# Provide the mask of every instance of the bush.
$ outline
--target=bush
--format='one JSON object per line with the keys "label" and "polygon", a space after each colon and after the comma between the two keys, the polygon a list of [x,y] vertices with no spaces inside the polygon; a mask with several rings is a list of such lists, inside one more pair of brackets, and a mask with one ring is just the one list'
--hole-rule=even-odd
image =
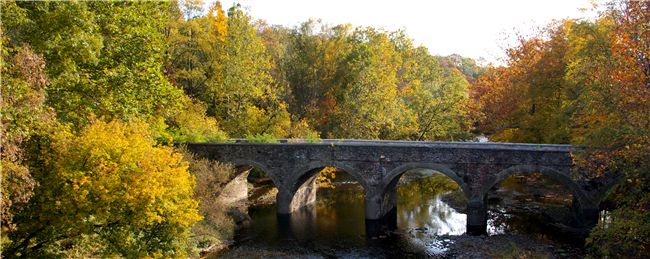
{"label": "bush", "polygon": [[229,165],[205,159],[198,159],[186,150],[181,150],[185,158],[190,164],[190,172],[195,176],[197,183],[194,192],[194,196],[199,202],[199,211],[204,218],[192,227],[192,235],[189,242],[192,247],[192,253],[195,257],[202,251],[209,251],[212,247],[220,245],[233,237],[235,226],[234,222],[231,217],[227,215],[228,205],[218,202],[217,199],[223,186],[224,186],[231,180],[235,173],[235,169]]}
{"label": "bush", "polygon": [[624,179],[609,195],[608,199],[614,207],[608,219],[602,220],[592,232],[586,242],[586,249],[589,256],[595,258],[611,257],[640,258],[650,258],[650,137],[642,137],[619,150],[610,150],[595,154],[592,159],[585,159],[592,168],[602,168],[607,171],[624,173]]}
{"label": "bush", "polygon": [[278,141],[273,135],[269,134],[258,134],[254,135],[246,135],[246,140],[251,143],[278,143]]}

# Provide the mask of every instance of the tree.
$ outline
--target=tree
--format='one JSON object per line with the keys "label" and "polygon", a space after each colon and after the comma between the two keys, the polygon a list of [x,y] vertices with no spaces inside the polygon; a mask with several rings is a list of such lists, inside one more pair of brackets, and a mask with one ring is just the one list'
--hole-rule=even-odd
{"label": "tree", "polygon": [[600,46],[610,45],[607,58],[584,58],[594,63],[596,68],[587,80],[589,90],[585,93],[590,97],[581,110],[586,115],[577,117],[586,127],[586,137],[579,140],[602,149],[585,157],[582,166],[600,175],[618,174],[623,176],[623,180],[610,195],[607,199],[615,205],[611,213],[611,222],[601,222],[592,232],[587,242],[588,253],[593,257],[621,256],[643,258],[650,256],[650,168],[650,85],[649,81],[650,53],[650,29],[647,25],[650,21],[650,1],[623,1],[612,4],[607,16],[602,19],[606,25],[611,25],[609,42]]}
{"label": "tree", "polygon": [[[179,6],[175,8],[176,12],[172,12],[172,18],[169,23],[166,38],[168,47],[166,55],[166,73],[172,82],[183,89],[187,95],[193,98],[200,98],[204,91],[206,91],[209,80],[212,80],[220,65],[218,62],[218,56],[224,54],[219,52],[219,48],[224,44],[225,33],[226,29],[224,24],[218,30],[214,25],[219,20],[226,19],[218,1],[207,16],[203,16],[187,18],[190,14],[182,14],[179,10],[193,10],[197,8],[192,6],[188,7]],[[187,5],[193,2],[182,2]],[[179,4],[175,2],[171,6]]]}
{"label": "tree", "polygon": [[568,143],[570,139],[570,119],[572,112],[568,107],[572,102],[576,95],[570,95],[574,90],[564,76],[567,65],[565,57],[569,51],[568,38],[573,32],[574,21],[563,21],[551,25],[541,31],[539,35],[529,39],[519,38],[519,45],[508,50],[508,67],[489,70],[486,75],[479,78],[472,93],[479,104],[483,116],[478,125],[482,131],[492,135],[492,140],[503,141],[541,143]]}
{"label": "tree", "polygon": [[293,29],[289,33],[286,54],[280,65],[284,70],[284,77],[288,81],[289,111],[298,118],[307,120],[325,135],[331,133],[332,127],[329,117],[333,114],[336,103],[334,93],[340,85],[340,78],[347,73],[340,71],[341,60],[349,53],[350,44],[346,41],[350,34],[350,27],[346,25],[341,25],[333,27],[328,26],[319,21],[310,20]]}
{"label": "tree", "polygon": [[163,29],[168,17],[168,5],[163,3],[145,2],[21,2],[16,3],[27,22],[7,28],[9,37],[14,41],[30,44],[36,53],[43,55],[48,65],[46,70],[50,83],[47,88],[48,102],[56,111],[59,120],[70,122],[81,127],[86,124],[91,116],[126,119],[147,118],[157,115],[168,116],[175,110],[180,108],[177,101],[182,94],[181,90],[174,87],[162,74],[163,54],[165,50]]}
{"label": "tree", "polygon": [[605,12],[595,21],[564,21],[553,24],[539,36],[521,40],[519,45],[508,51],[508,67],[492,68],[472,86],[472,96],[479,104],[483,116],[480,120],[480,128],[491,135],[491,139],[500,141],[555,142],[568,142],[594,148],[588,152],[576,156],[577,170],[584,173],[587,180],[621,177],[624,178],[609,195],[606,202],[613,205],[609,220],[601,222],[593,231],[587,241],[587,251],[594,257],[622,256],[640,258],[648,257],[650,249],[650,199],[650,163],[650,130],[650,88],[648,84],[648,67],[650,54],[648,46],[650,3],[639,1],[617,1],[609,4],[609,10]]}
{"label": "tree", "polygon": [[455,140],[468,138],[471,125],[468,107],[468,83],[463,75],[456,69],[445,70],[439,64],[437,58],[431,56],[425,47],[413,47],[412,43],[401,32],[393,36],[393,41],[402,57],[402,65],[398,71],[400,95],[415,117],[416,127],[409,132],[405,131],[406,138],[414,140]]}
{"label": "tree", "polygon": [[251,18],[237,7],[233,7],[228,11],[227,32],[217,58],[220,65],[206,87],[201,98],[208,106],[208,112],[219,118],[225,131],[234,137],[259,134],[269,134],[280,137],[286,136],[291,124],[290,117],[285,104],[279,100],[276,87],[269,73],[270,62],[261,39],[256,33],[254,26],[250,22]]}
{"label": "tree", "polygon": [[161,123],[162,127],[169,126],[161,133],[164,134],[167,132],[170,134],[169,138],[176,142],[221,142],[227,140],[227,134],[220,129],[218,124],[214,117],[208,116],[206,114],[206,108],[204,104],[199,101],[195,101],[187,98],[184,103],[185,108],[172,116],[171,118],[168,118],[166,123]]}
{"label": "tree", "polygon": [[0,72],[3,78],[0,93],[0,113],[2,117],[0,128],[0,146],[2,150],[0,159],[2,163],[1,204],[2,208],[0,212],[2,236],[0,242],[4,246],[7,241],[7,234],[17,230],[12,221],[14,213],[20,213],[27,205],[37,184],[25,163],[25,153],[24,146],[35,136],[46,130],[54,118],[53,112],[44,105],[45,99],[45,93],[44,88],[47,83],[47,79],[43,72],[45,64],[42,57],[34,53],[29,46],[22,46],[14,49],[9,42],[5,42],[6,38],[2,36],[2,60],[0,66]]}
{"label": "tree", "polygon": [[408,116],[404,116],[408,111],[398,95],[397,82],[397,70],[401,62],[401,58],[393,46],[387,34],[370,28],[363,29],[359,28],[347,39],[351,49],[340,67],[341,71],[347,71],[346,77],[341,80],[341,84],[334,94],[338,104],[335,109],[334,116],[335,125],[332,132],[335,136],[345,138],[388,139],[398,138],[398,130],[413,123]]}
{"label": "tree", "polygon": [[3,247],[3,256],[82,256],[122,256],[126,257],[165,256],[182,257],[186,251],[185,243],[191,226],[200,219],[197,201],[193,199],[194,178],[187,172],[188,166],[180,154],[170,147],[156,145],[146,124],[137,122],[129,123],[94,121],[76,137],[68,128],[62,126],[52,130],[49,136],[40,140],[29,160],[33,176],[39,183],[29,207],[15,216],[17,226],[21,231],[9,234],[13,243]]}

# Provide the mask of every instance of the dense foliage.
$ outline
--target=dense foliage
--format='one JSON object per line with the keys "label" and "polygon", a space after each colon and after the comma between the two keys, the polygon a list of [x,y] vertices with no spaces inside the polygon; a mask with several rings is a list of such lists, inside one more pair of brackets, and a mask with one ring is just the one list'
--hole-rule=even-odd
{"label": "dense foliage", "polygon": [[507,66],[491,68],[472,87],[472,98],[477,102],[481,116],[479,120],[479,129],[497,141],[544,143],[571,143],[598,149],[592,152],[578,156],[576,162],[588,178],[623,176],[623,180],[608,197],[609,203],[614,205],[609,219],[601,223],[593,232],[587,243],[591,255],[597,257],[623,255],[631,257],[648,257],[650,251],[650,149],[650,1],[624,1],[611,3],[596,21],[568,20],[554,23],[541,30],[538,36],[530,38],[521,38],[519,44],[508,50]]}
{"label": "dense foliage", "polygon": [[[225,10],[218,1],[204,11],[201,0],[165,2],[0,1],[1,145],[2,178],[1,241],[3,256],[98,257],[187,257],[232,235],[233,223],[223,214],[227,205],[214,203],[213,197],[234,172],[229,166],[182,156],[171,142],[212,142],[241,137],[254,142],[273,142],[280,138],[304,138],[313,143],[322,138],[399,139],[408,140],[468,140],[478,133],[500,142],[571,143],[599,149],[575,159],[588,178],[622,175],[624,180],[608,198],[615,203],[611,222],[598,226],[588,241],[589,250],[595,257],[619,255],[643,257],[650,253],[650,148],[650,96],[649,1],[615,1],[595,20],[561,20],[548,25],[532,37],[522,38],[508,50],[504,66],[480,66],[473,60],[456,55],[444,57],[431,55],[425,47],[418,46],[403,32],[348,25],[329,25],[313,19],[291,28],[255,21],[238,5]],[[322,185],[335,175],[330,167],[323,172]],[[419,191],[434,187],[418,186]]]}
{"label": "dense foliage", "polygon": [[39,139],[29,157],[30,172],[38,184],[28,206],[14,217],[17,230],[9,234],[11,242],[3,246],[3,253],[8,256],[64,256],[83,257],[95,254],[104,256],[117,255],[140,257],[147,256],[181,256],[185,254],[185,242],[189,235],[189,229],[200,217],[192,194],[194,179],[187,171],[187,162],[171,147],[155,146],[147,125],[143,123],[128,123],[95,121],[76,135],[68,127],[60,126],[52,128],[50,134]]}

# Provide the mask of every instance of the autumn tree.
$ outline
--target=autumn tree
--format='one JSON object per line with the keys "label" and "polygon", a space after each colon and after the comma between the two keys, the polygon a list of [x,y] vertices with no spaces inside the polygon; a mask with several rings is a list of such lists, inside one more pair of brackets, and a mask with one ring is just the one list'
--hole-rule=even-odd
{"label": "autumn tree", "polygon": [[[45,131],[54,120],[54,112],[45,105],[45,91],[48,81],[44,71],[45,63],[43,57],[35,53],[29,45],[16,46],[16,42],[12,42],[6,34],[5,26],[13,26],[25,22],[24,15],[14,3],[2,3],[3,14],[0,29],[0,43],[2,47],[0,69],[2,80],[0,88],[0,112],[1,116],[0,133],[0,147],[2,151],[0,157],[2,174],[1,179],[1,208],[0,212],[2,237],[0,243],[3,247],[9,242],[7,234],[18,230],[12,221],[14,213],[20,213],[27,205],[37,184],[30,172],[25,160],[26,153],[24,149],[31,139]],[[6,15],[6,11],[15,11],[10,18]]]}
{"label": "autumn tree", "polygon": [[77,136],[64,126],[53,129],[49,137],[41,139],[29,161],[33,176],[39,183],[29,207],[15,216],[15,222],[20,231],[9,234],[13,243],[3,247],[3,256],[62,256],[66,257],[115,256],[133,257],[156,256],[183,256],[186,251],[185,241],[188,237],[190,228],[200,217],[197,211],[197,203],[193,198],[194,179],[187,171],[188,165],[172,147],[156,146],[147,125],[143,123],[127,123],[94,121]]}
{"label": "autumn tree", "polygon": [[538,36],[528,39],[520,37],[519,44],[515,47],[508,49],[508,63],[507,68],[498,68],[489,70],[485,76],[479,78],[473,91],[474,97],[479,103],[481,111],[484,116],[479,122],[480,129],[484,132],[490,134],[494,140],[501,141],[543,143],[568,143],[570,139],[570,123],[571,111],[568,107],[576,96],[571,94],[574,89],[564,76],[564,72],[567,68],[565,57],[569,50],[568,41],[569,35],[573,33],[574,21],[564,21],[556,24],[552,24],[542,30]]}
{"label": "autumn tree", "polygon": [[590,89],[587,93],[590,97],[581,110],[584,115],[578,117],[579,121],[586,126],[586,136],[581,140],[585,143],[602,148],[584,159],[582,165],[599,175],[619,174],[624,178],[607,199],[615,206],[611,213],[612,223],[601,222],[592,233],[587,242],[588,250],[593,257],[621,256],[641,258],[650,256],[650,168],[650,80],[650,41],[650,1],[622,1],[613,3],[610,7],[609,16],[603,18],[609,28],[610,41],[598,45],[604,47],[609,44],[608,58],[584,58],[595,65],[590,77],[584,77]]}
{"label": "autumn tree", "polygon": [[648,75],[650,3],[646,1],[613,1],[596,21],[578,20],[568,20],[552,24],[538,36],[520,40],[520,44],[508,50],[508,66],[491,68],[472,87],[472,97],[479,103],[482,116],[479,126],[492,140],[503,141],[547,143],[571,143],[588,147],[587,152],[576,156],[577,169],[588,179],[623,179],[609,196],[606,202],[612,206],[611,221],[602,222],[596,227],[587,241],[587,248],[592,257],[625,256],[639,258],[647,257],[650,250],[650,230],[649,195],[650,189],[648,148],[650,143],[650,88],[648,84]]}

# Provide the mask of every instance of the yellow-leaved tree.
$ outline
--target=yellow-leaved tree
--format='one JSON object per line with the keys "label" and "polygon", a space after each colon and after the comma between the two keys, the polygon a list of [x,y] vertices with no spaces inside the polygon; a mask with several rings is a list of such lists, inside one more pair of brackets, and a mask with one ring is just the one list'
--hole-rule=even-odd
{"label": "yellow-leaved tree", "polygon": [[16,215],[16,225],[20,230],[11,237],[12,243],[3,248],[3,255],[11,257],[20,255],[77,257],[96,256],[155,257],[185,257],[190,227],[201,218],[198,212],[198,202],[193,198],[194,178],[188,171],[188,164],[173,147],[155,145],[148,124],[136,122],[124,123],[116,121],[106,122],[96,120],[77,134],[73,134],[67,127],[59,127],[49,139],[39,142],[40,156],[32,158],[35,178],[39,183],[29,208],[23,213]]}

